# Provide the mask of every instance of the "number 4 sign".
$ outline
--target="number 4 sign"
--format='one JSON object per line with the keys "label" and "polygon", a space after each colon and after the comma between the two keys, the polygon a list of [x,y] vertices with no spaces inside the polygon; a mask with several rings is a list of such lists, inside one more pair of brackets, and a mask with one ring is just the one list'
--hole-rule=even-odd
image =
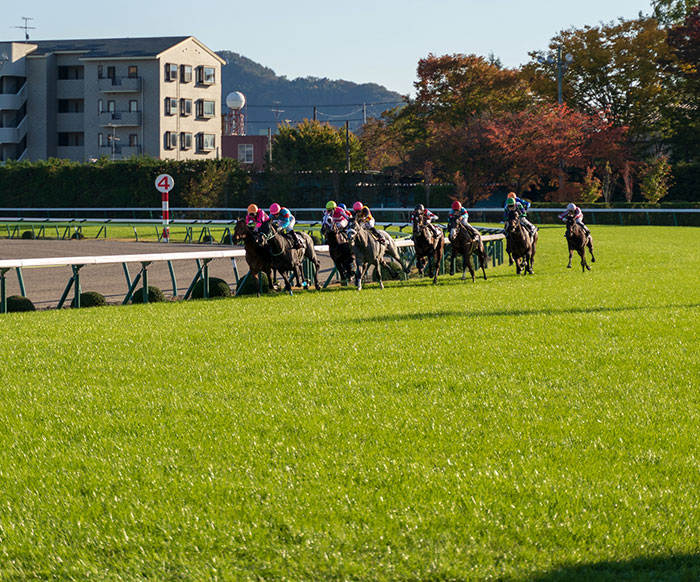
{"label": "number 4 sign", "polygon": [[162,193],[169,192],[174,186],[174,179],[170,175],[166,174],[161,174],[156,178],[155,182],[155,186],[158,191]]}

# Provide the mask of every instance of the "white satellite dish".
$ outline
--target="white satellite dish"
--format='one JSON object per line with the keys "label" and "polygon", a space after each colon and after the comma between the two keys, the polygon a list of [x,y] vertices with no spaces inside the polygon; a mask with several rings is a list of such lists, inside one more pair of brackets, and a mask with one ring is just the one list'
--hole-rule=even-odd
{"label": "white satellite dish", "polygon": [[246,100],[245,96],[239,91],[229,93],[226,97],[226,104],[228,108],[235,111],[239,111],[245,106]]}

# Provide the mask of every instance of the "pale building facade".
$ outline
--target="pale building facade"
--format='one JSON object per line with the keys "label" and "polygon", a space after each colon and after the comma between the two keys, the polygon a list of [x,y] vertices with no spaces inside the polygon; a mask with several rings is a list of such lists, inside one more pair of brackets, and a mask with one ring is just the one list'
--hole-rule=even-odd
{"label": "pale building facade", "polygon": [[0,161],[11,159],[39,160],[55,157],[85,162],[105,156],[115,159],[144,155],[165,159],[203,159],[221,157],[221,58],[193,37],[154,38],[41,41],[22,43],[0,43],[0,55],[8,55],[0,63]]}

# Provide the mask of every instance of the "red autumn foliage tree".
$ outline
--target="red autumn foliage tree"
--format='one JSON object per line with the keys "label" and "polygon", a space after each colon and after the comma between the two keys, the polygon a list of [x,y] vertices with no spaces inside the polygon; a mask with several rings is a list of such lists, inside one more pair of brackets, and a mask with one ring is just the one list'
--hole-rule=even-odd
{"label": "red autumn foliage tree", "polygon": [[614,128],[611,122],[598,115],[591,115],[571,110],[567,106],[547,105],[538,105],[521,112],[503,115],[488,122],[486,126],[487,135],[494,157],[499,159],[504,169],[500,177],[502,181],[519,193],[542,184],[545,179],[558,175],[560,166],[584,169],[600,161],[623,165],[624,149],[621,140],[625,134],[624,128]]}

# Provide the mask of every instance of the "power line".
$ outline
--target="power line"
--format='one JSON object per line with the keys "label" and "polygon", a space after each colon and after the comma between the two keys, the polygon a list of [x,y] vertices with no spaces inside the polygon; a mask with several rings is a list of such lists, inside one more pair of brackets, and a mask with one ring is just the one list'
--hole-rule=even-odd
{"label": "power line", "polygon": [[379,102],[356,103],[348,104],[330,104],[298,105],[289,105],[285,103],[277,102],[277,104],[267,105],[257,105],[247,104],[247,108],[264,108],[268,109],[273,108],[281,104],[286,108],[303,108],[324,107],[328,108],[335,107],[355,107],[372,106],[390,104],[397,104],[404,103],[404,101],[383,101]]}

